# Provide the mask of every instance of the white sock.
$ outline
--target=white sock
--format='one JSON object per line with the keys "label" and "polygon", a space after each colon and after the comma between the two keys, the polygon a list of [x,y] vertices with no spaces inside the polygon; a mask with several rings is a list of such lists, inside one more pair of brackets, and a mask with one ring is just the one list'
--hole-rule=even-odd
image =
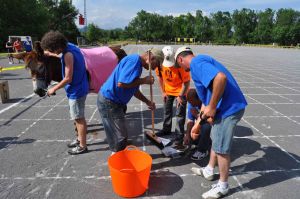
{"label": "white sock", "polygon": [[223,182],[219,180],[218,183],[219,186],[223,189],[227,189],[228,187],[228,182],[226,181],[227,182]]}
{"label": "white sock", "polygon": [[213,173],[214,168],[213,168],[209,165],[208,164],[205,168],[205,170],[207,174],[212,175]]}

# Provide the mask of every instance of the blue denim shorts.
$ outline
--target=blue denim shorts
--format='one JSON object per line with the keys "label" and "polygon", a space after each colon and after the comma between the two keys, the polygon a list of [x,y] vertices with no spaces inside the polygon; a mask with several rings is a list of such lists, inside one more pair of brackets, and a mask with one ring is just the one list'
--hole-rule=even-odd
{"label": "blue denim shorts", "polygon": [[211,132],[212,148],[215,153],[220,154],[230,154],[232,143],[233,137],[237,123],[239,122],[243,115],[245,110],[244,109],[237,112],[232,115],[222,119],[216,119],[212,127]]}
{"label": "blue denim shorts", "polygon": [[69,104],[70,116],[72,120],[78,119],[85,118],[84,113],[86,97],[86,95],[78,99],[69,99]]}

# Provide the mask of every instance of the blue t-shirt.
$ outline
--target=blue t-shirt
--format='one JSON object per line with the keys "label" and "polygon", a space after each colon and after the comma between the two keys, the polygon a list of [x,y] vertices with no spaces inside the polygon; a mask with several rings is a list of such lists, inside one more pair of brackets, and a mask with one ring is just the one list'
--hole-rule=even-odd
{"label": "blue t-shirt", "polygon": [[126,84],[129,84],[141,76],[142,70],[142,65],[140,57],[138,54],[135,54],[124,57],[117,66],[112,73],[105,83],[104,83],[99,92],[106,98],[118,104],[126,105],[132,97],[134,94],[139,88],[139,86],[132,88],[122,88],[118,87],[118,82]]}
{"label": "blue t-shirt", "polygon": [[195,121],[197,118],[192,114],[192,110],[195,109],[199,112],[199,111],[201,107],[195,106],[194,106],[188,102],[187,107],[188,110],[187,114],[187,118],[190,120]]}
{"label": "blue t-shirt", "polygon": [[31,41],[27,40],[23,42],[23,46],[24,46],[26,52],[28,52],[32,51],[32,45]]}
{"label": "blue t-shirt", "polygon": [[199,97],[206,107],[209,103],[211,98],[212,92],[212,88],[210,85],[215,77],[219,72],[223,72],[227,76],[227,81],[226,86],[224,92],[219,101],[217,105],[216,119],[221,118],[225,118],[243,109],[248,105],[245,98],[237,83],[231,74],[222,64],[218,62],[213,58],[209,56],[205,55],[198,55],[192,59],[190,66],[191,75],[193,80]]}
{"label": "blue t-shirt", "polygon": [[65,90],[69,99],[78,99],[88,94],[89,90],[89,82],[88,82],[84,58],[79,48],[73,44],[72,43],[68,43],[66,48],[63,52],[63,54],[61,58],[62,68],[62,74],[64,78],[65,76],[65,66],[64,57],[67,52],[68,52],[72,53],[73,57],[73,73],[72,82],[65,85]]}

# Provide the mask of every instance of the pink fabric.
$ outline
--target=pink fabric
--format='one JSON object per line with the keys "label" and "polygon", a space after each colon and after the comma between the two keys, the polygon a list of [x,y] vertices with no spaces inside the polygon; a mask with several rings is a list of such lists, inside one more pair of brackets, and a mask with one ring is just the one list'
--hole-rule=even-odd
{"label": "pink fabric", "polygon": [[90,75],[90,92],[97,93],[98,93],[99,89],[108,78],[118,63],[118,61],[117,57],[113,51],[108,47],[98,47],[96,48],[84,49],[80,49],[84,57],[86,65],[86,67]]}

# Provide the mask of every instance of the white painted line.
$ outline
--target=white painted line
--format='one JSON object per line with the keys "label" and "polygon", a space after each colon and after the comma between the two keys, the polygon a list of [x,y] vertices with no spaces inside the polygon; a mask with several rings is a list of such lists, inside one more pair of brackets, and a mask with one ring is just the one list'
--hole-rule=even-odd
{"label": "white painted line", "polygon": [[45,198],[48,198],[56,181],[60,176],[60,175],[64,168],[67,164],[69,160],[70,160],[72,156],[68,156],[70,157],[67,157],[63,165],[56,176],[56,177],[51,184],[49,188],[46,192],[45,194]]}
{"label": "white painted line", "polygon": [[[280,135],[262,136],[241,136],[243,137],[234,136],[234,139],[258,139],[275,138],[296,138],[300,137],[300,135],[294,134],[296,135],[292,135],[292,134],[290,135]],[[64,139],[58,140],[60,139],[54,140],[50,140],[51,139],[47,140],[36,140],[32,142],[39,143],[56,143],[54,142],[62,143],[66,143],[72,141],[71,139]],[[0,140],[0,143],[10,143],[12,144],[26,142],[26,140],[24,141],[18,141],[4,140]],[[91,141],[98,142],[102,142],[106,140],[104,139],[97,139],[91,138],[87,140],[87,142]],[[144,137],[143,134],[142,136]]]}
{"label": "white painted line", "polygon": [[40,119],[47,115],[47,114],[53,110],[56,106],[57,105],[64,101],[65,98],[64,98],[60,101],[45,113],[39,118],[30,125],[23,131],[8,143],[5,147],[6,148],[2,148],[0,151],[0,152],[3,151],[5,150],[3,149],[7,149],[14,141],[18,139],[23,135],[30,129],[39,121],[40,121]]}
{"label": "white painted line", "polygon": [[242,116],[245,118],[279,118],[292,117],[299,118],[300,116],[286,116],[279,115],[275,116]]}
{"label": "white painted line", "polygon": [[[265,89],[263,88],[267,89],[271,89],[273,88],[278,89],[282,89],[282,87],[275,87],[261,86],[240,86],[241,89],[258,88]],[[299,88],[300,90],[300,87],[290,87],[293,88]],[[255,82],[251,83],[253,84],[257,83]]]}
{"label": "white painted line", "polygon": [[251,97],[246,95],[246,96],[260,104],[273,111],[274,112],[279,114],[283,116],[289,120],[299,125],[300,125],[300,123],[295,120],[292,119],[282,113],[267,105],[263,104],[259,101]]}
{"label": "white painted line", "polygon": [[24,99],[20,100],[17,102],[1,110],[0,109],[0,114],[1,114],[14,107],[25,101],[30,98],[34,96],[35,95],[33,92],[32,94],[25,97]]}
{"label": "white painted line", "polygon": [[88,123],[89,125],[92,120],[94,116],[98,109],[97,106],[96,108],[88,121]]}
{"label": "white painted line", "polygon": [[[273,116],[242,116],[245,118],[287,118],[285,117],[294,118],[300,118],[300,116],[290,115],[292,116],[285,116],[279,115],[275,116],[275,115]],[[2,118],[0,121],[4,122],[9,121],[17,122],[22,121],[35,121],[39,119],[37,119],[36,118],[30,119],[10,119]],[[71,119],[49,119],[45,118],[44,119],[40,119],[38,120],[41,121],[71,121]],[[126,119],[135,120],[141,120],[141,118],[136,118],[126,117]],[[98,119],[94,118],[90,121],[96,121],[100,123],[101,121]],[[164,118],[160,117],[156,117],[153,119],[157,120],[161,120]],[[144,120],[151,120],[152,118],[147,117],[143,117]]]}
{"label": "white painted line", "polygon": [[[300,103],[296,102],[298,103],[275,103],[277,102],[269,103],[250,103],[252,102],[248,103],[248,104],[255,105],[259,104],[266,105],[299,105]],[[289,100],[291,99],[285,98]]]}
{"label": "white painted line", "polygon": [[[284,88],[292,90],[298,92],[300,92],[300,90],[294,89],[290,87],[286,86],[283,85],[278,83],[279,82],[270,81],[269,82],[280,86]],[[250,73],[241,72],[235,69],[232,69],[238,72],[243,74],[244,75],[250,76],[250,77],[258,79],[264,80],[266,79],[258,77],[256,76],[248,74]],[[232,65],[238,68],[242,68],[236,64],[231,62],[230,64],[230,61],[226,60],[223,59],[223,60],[231,65]],[[287,82],[291,82],[290,81],[289,79],[281,78],[277,76],[276,75],[276,79],[282,79]],[[253,72],[260,74],[261,74],[261,72],[256,70],[257,69],[253,69]],[[272,75],[269,73],[264,75],[273,76],[274,78],[274,75]],[[248,68],[250,67],[249,65]]]}
{"label": "white painted line", "polygon": [[[101,176],[99,177],[94,175],[90,176],[77,177],[75,176],[63,176],[57,175],[52,177],[46,176],[36,177],[38,176],[32,177],[8,177],[3,174],[0,176],[0,180],[8,180],[12,181],[17,180],[27,180],[31,181],[40,179],[45,180],[76,180],[85,179],[110,180],[112,176]],[[293,169],[284,169],[264,170],[244,171],[230,171],[230,175],[234,176],[237,175],[255,175],[259,174],[278,173],[288,173],[299,172],[300,168],[297,168]],[[151,171],[150,175],[153,176],[160,178],[164,178],[168,177],[169,178],[173,177],[177,178],[178,176],[182,177],[186,177],[197,176],[196,174],[190,173],[184,174],[186,173],[180,174],[172,174],[164,175],[166,174],[161,174],[161,171],[166,171],[166,169],[162,170],[157,170]],[[67,161],[64,163],[67,164]]]}
{"label": "white painted line", "polygon": [[235,139],[257,139],[272,138],[291,138],[300,137],[300,135],[276,135],[272,136],[244,136],[240,137],[234,136]]}
{"label": "white painted line", "polygon": [[288,155],[288,156],[294,160],[299,164],[300,164],[300,161],[298,160],[288,152],[284,149],[278,144],[274,141],[268,137],[262,132],[249,122],[243,118],[241,119],[245,122],[255,130],[267,139],[276,146],[282,151]]}
{"label": "white painted line", "polygon": [[[27,105],[19,105],[19,107],[25,107],[40,108],[47,108],[52,107],[51,105],[47,106],[49,105],[37,105],[33,106]],[[140,105],[138,104],[132,103],[134,104],[127,104],[127,107],[135,107]],[[96,107],[97,109],[97,105],[85,105],[85,107],[95,108]],[[63,107],[67,108],[70,106],[68,105],[60,105],[56,107]],[[163,106],[163,104],[161,104],[157,103],[156,106]],[[147,105],[142,104],[145,106]]]}
{"label": "white painted line", "polygon": [[274,93],[270,94],[271,93],[267,94],[259,94],[251,93],[247,93],[247,95],[249,95],[253,96],[251,95],[256,96],[299,96],[300,94],[272,94]]}

